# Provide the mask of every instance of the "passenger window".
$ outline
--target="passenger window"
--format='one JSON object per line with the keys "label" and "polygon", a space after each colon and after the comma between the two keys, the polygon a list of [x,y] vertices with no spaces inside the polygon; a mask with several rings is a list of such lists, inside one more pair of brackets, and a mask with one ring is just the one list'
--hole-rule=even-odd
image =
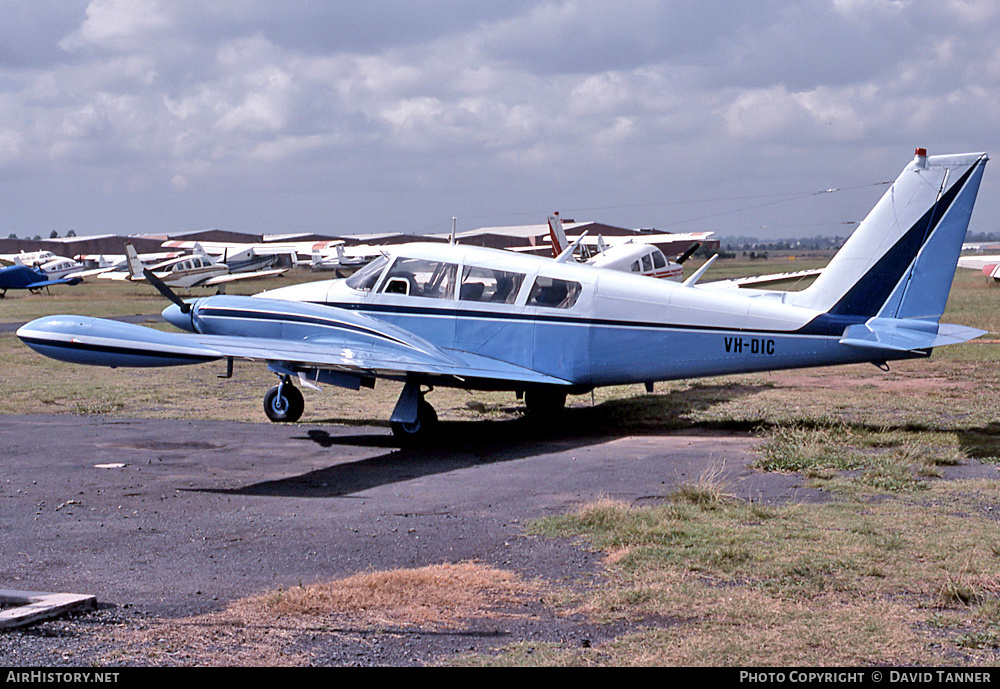
{"label": "passenger window", "polygon": [[375,285],[383,269],[389,260],[384,256],[379,256],[364,266],[363,268],[347,278],[346,283],[349,287],[358,290],[371,290]]}
{"label": "passenger window", "polygon": [[654,268],[664,268],[666,265],[666,260],[664,256],[661,251],[657,250],[652,254]]}
{"label": "passenger window", "polygon": [[653,267],[652,260],[651,256],[647,254],[647,255],[643,256],[642,259],[643,271],[646,272],[651,271]]}
{"label": "passenger window", "polygon": [[540,276],[537,276],[526,305],[533,306],[541,306],[568,309],[575,305],[581,291],[581,283]]}
{"label": "passenger window", "polygon": [[516,298],[524,279],[524,274],[466,266],[463,271],[462,284],[459,296],[460,300],[513,304]]}
{"label": "passenger window", "polygon": [[637,260],[632,263],[631,268],[631,272],[641,272],[641,269],[640,262]]}
{"label": "passenger window", "polygon": [[458,265],[422,259],[403,258],[399,257],[389,270],[382,291],[386,293],[399,293],[429,298],[446,299],[453,298]]}

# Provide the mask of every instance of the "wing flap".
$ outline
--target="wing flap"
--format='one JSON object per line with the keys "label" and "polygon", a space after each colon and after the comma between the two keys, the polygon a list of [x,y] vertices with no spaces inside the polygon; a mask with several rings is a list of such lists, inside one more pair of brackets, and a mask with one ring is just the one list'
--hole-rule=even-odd
{"label": "wing flap", "polygon": [[251,338],[220,335],[181,335],[176,336],[190,338],[200,346],[218,352],[225,356],[261,361],[286,363],[321,368],[326,367],[375,375],[419,373],[435,376],[503,380],[552,385],[571,385],[568,381],[519,366],[473,353],[455,350],[427,351],[388,345],[369,344],[361,345],[348,338],[341,339],[328,336],[306,340],[294,340],[271,338]]}

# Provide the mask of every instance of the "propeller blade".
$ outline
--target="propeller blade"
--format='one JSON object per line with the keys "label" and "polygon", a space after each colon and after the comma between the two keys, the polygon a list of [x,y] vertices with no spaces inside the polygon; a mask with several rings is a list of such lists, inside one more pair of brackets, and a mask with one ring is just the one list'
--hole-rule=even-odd
{"label": "propeller blade", "polygon": [[701,242],[696,242],[689,247],[681,256],[677,258],[676,263],[682,264],[696,252],[701,245]]}
{"label": "propeller blade", "polygon": [[175,293],[159,278],[148,268],[143,268],[143,277],[151,284],[164,296],[179,307],[182,313],[188,314],[191,309],[191,304],[184,301]]}

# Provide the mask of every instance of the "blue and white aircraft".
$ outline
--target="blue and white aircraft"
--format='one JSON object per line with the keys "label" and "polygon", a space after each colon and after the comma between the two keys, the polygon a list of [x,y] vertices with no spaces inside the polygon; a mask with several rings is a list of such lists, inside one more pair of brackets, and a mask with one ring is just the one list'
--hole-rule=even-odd
{"label": "blue and white aircraft", "polygon": [[346,280],[330,280],[291,286],[248,297],[217,295],[186,302],[159,286],[175,303],[164,310],[164,318],[188,333],[171,333],[105,319],[63,315],[39,318],[16,331],[25,344],[47,356],[71,362],[109,366],[162,366],[238,358],[264,361],[281,381],[265,395],[265,412],[272,421],[297,421],[305,406],[294,379],[309,387],[322,383],[357,389],[383,378],[405,382],[390,420],[394,434],[407,441],[423,436],[433,427],[437,417],[424,395],[435,386],[523,392],[529,414],[562,408],[568,393],[581,393],[603,386],[771,370],[928,357],[933,347],[966,341],[986,331],[940,323],[987,158],[983,153],[931,156],[919,148],[916,156],[811,286],[799,292],[707,289],[690,279],[682,283],[480,247],[419,243],[394,247]]}

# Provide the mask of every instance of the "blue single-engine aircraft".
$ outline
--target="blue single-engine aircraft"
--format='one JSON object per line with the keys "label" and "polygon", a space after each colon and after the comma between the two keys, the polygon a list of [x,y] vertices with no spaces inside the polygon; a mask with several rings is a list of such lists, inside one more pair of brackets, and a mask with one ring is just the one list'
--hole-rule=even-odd
{"label": "blue single-engine aircraft", "polygon": [[82,278],[70,276],[53,278],[41,270],[34,269],[19,263],[11,266],[0,268],[0,298],[4,297],[8,289],[26,289],[34,293],[49,286],[60,284],[69,284],[74,285],[81,282]]}
{"label": "blue single-engine aircraft", "polygon": [[797,293],[752,289],[720,290],[697,285],[697,276],[682,283],[481,247],[420,243],[394,247],[349,278],[294,285],[248,297],[216,295],[185,302],[160,283],[159,290],[175,302],[163,311],[165,319],[189,333],[171,333],[105,319],[74,316],[48,316],[23,325],[16,333],[28,346],[47,356],[71,362],[109,366],[161,366],[227,359],[240,358],[263,361],[281,380],[264,397],[265,414],[273,421],[298,421],[304,400],[293,379],[310,388],[322,383],[357,389],[384,378],[405,382],[391,418],[392,431],[403,441],[419,439],[433,428],[437,417],[424,395],[435,386],[523,392],[528,414],[561,409],[568,393],[583,393],[596,387],[736,373],[866,362],[884,366],[890,360],[928,357],[934,347],[971,340],[986,331],[940,323],[987,158],[985,153],[932,156],[918,148],[916,156],[811,286]]}

